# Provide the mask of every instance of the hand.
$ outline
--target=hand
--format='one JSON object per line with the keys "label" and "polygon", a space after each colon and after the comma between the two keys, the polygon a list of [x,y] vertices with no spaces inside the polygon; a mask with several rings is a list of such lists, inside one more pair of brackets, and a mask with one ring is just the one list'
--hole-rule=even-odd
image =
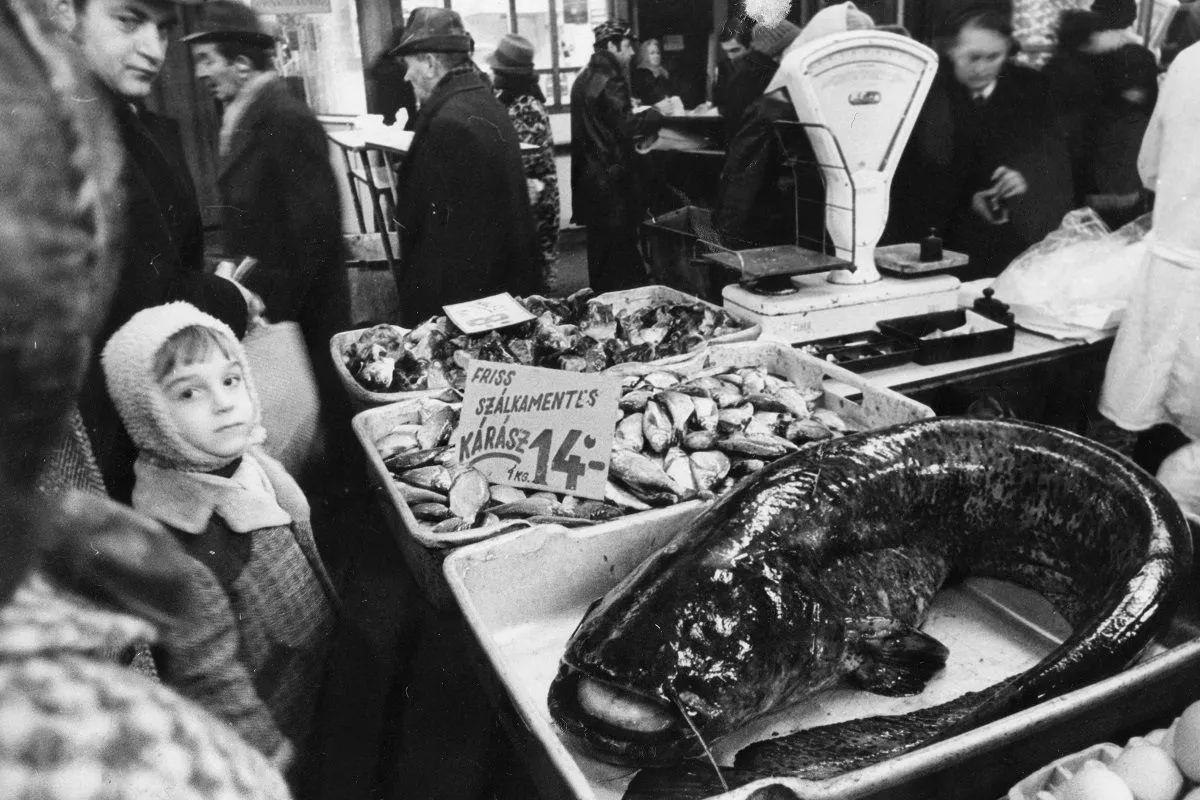
{"label": "hand", "polygon": [[999,200],[1006,200],[1024,194],[1028,189],[1028,185],[1022,174],[1010,168],[1002,166],[996,169],[991,177],[993,182],[991,190]]}
{"label": "hand", "polygon": [[994,189],[987,189],[975,193],[972,198],[972,210],[990,224],[995,225],[1000,225],[1009,222],[1007,209],[1004,205],[1002,199],[998,197]]}

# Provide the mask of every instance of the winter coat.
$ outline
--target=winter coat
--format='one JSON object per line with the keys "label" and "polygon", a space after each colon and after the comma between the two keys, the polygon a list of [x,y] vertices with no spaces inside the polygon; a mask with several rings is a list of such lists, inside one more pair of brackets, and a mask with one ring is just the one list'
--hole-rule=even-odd
{"label": "winter coat", "polygon": [[[550,270],[558,256],[558,238],[560,218],[559,195],[552,128],[543,101],[528,93],[513,98],[505,105],[521,143],[537,146],[537,151],[521,153],[526,179],[540,181],[542,186],[533,205],[538,231],[538,242],[546,272],[544,277],[549,281],[554,279]],[[502,91],[496,94],[503,104],[506,98]]]}
{"label": "winter coat", "polygon": [[726,84],[723,88],[723,98],[722,113],[727,141],[731,141],[743,124],[743,117],[750,105],[763,96],[764,91],[779,67],[779,62],[759,50],[752,50],[734,64]]}
{"label": "winter coat", "polygon": [[341,251],[342,233],[339,195],[324,131],[309,108],[292,94],[283,80],[276,78],[265,84],[240,117],[219,166],[218,186],[221,198],[221,232],[224,254],[231,259],[252,256],[259,262],[242,283],[263,299],[270,322],[297,321],[303,331],[315,366],[329,363],[329,338],[349,327],[349,288]]}
{"label": "winter coat", "polygon": [[400,195],[397,214],[401,236],[402,277],[398,280],[402,324],[412,327],[441,312],[442,305],[467,301],[502,292],[518,295],[534,292],[541,276],[541,260],[516,131],[506,111],[472,64],[448,72],[422,106],[414,126],[414,137],[399,174]]}
{"label": "winter coat", "polygon": [[662,114],[653,108],[633,114],[629,85],[619,62],[610,51],[596,51],[572,85],[571,96],[573,221],[577,224],[602,227],[635,227],[645,214],[635,163],[635,140],[655,134],[661,126]]}
{"label": "winter coat", "polygon": [[647,68],[639,67],[632,70],[631,81],[632,96],[638,99],[642,105],[653,105],[670,96],[677,96],[679,92],[671,75],[665,70],[658,74]]}
{"label": "winter coat", "polygon": [[[203,232],[195,188],[185,162],[176,123],[129,104],[106,89],[100,89],[102,99],[112,104],[126,159],[121,178],[124,211],[121,266],[113,302],[96,340],[101,343],[139,310],[174,300],[185,300],[226,322],[239,336],[245,333],[247,312],[243,296],[231,282],[204,272]],[[115,500],[128,503],[133,484],[134,448],[106,391],[97,346],[78,403],[108,492]]]}
{"label": "winter coat", "polygon": [[[968,279],[996,275],[1024,249],[1044,238],[1073,206],[1074,195],[1069,154],[1045,78],[1035,70],[1010,63],[1003,68],[991,97],[982,108],[976,107],[965,88],[954,79],[952,66],[944,61],[893,179],[888,226],[881,243],[918,240],[936,227],[948,249],[966,253],[972,262],[959,276]],[[1011,222],[992,226],[971,209],[972,195],[992,185],[992,173],[1002,165],[1022,173],[1029,187],[1025,194],[1008,200]]]}

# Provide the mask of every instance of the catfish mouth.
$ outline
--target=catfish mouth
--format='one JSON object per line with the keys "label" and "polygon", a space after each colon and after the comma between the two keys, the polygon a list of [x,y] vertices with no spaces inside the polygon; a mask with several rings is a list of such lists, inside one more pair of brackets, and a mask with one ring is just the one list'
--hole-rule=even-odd
{"label": "catfish mouth", "polygon": [[595,757],[613,764],[640,766],[670,763],[679,759],[693,740],[689,727],[680,710],[658,699],[617,685],[603,678],[591,675],[564,664],[552,685],[550,695],[550,711],[564,732],[585,744],[585,749]]}

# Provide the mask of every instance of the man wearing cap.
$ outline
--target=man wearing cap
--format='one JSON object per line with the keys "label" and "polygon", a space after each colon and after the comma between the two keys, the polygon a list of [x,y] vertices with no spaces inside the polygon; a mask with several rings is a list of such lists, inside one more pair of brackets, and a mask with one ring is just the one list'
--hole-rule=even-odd
{"label": "man wearing cap", "polygon": [[400,196],[397,211],[401,240],[400,273],[397,277],[402,324],[412,326],[442,312],[442,306],[505,292],[520,295],[535,291],[541,276],[541,260],[516,131],[507,113],[469,57],[474,44],[456,11],[427,7],[412,11],[404,36],[389,54],[404,61],[419,104],[413,139],[398,176]]}
{"label": "man wearing cap", "polygon": [[633,38],[627,25],[612,20],[595,27],[594,53],[571,87],[573,222],[586,226],[590,288],[599,293],[644,285],[647,279],[645,266],[637,246],[638,228],[645,211],[635,171],[635,140],[655,134],[661,125],[662,114],[653,108],[634,114],[627,71],[634,53]]}
{"label": "man wearing cap", "polygon": [[[111,106],[125,155],[120,182],[125,199],[122,208],[121,263],[114,300],[98,335],[101,343],[139,310],[173,300],[186,300],[225,321],[240,334],[245,331],[248,313],[246,300],[233,282],[205,273],[201,216],[195,190],[186,162],[176,122],[147,111],[144,104],[165,61],[168,35],[177,21],[177,5],[165,0],[55,0],[50,8],[56,23],[77,41],[85,64],[96,79],[97,100]],[[128,503],[132,492],[136,452],[108,395],[96,350],[78,404],[107,490],[113,498]]]}
{"label": "man wearing cap", "polygon": [[191,47],[197,78],[223,110],[219,141],[220,232],[224,257],[239,262],[248,256],[257,262],[238,280],[265,303],[264,317],[273,322],[296,321],[302,330],[318,383],[324,420],[331,440],[349,441],[349,409],[343,407],[345,394],[329,357],[329,337],[350,327],[349,290],[341,249],[342,231],[338,188],[330,162],[325,132],[310,109],[290,92],[284,80],[273,70],[274,38],[263,29],[254,9],[236,0],[211,0],[204,5],[197,31],[180,39]]}

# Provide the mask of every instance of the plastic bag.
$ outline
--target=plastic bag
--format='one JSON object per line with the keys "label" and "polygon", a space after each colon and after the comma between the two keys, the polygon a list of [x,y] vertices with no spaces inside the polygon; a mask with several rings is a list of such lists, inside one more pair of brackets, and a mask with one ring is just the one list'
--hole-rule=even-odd
{"label": "plastic bag", "polygon": [[993,283],[996,298],[1008,304],[1019,326],[1058,338],[1100,339],[1117,327],[1141,271],[1147,246],[1144,240],[1150,229],[1150,215],[1145,215],[1112,233],[1094,210],[1085,207],[1068,213],[1059,228],[1015,259]]}

